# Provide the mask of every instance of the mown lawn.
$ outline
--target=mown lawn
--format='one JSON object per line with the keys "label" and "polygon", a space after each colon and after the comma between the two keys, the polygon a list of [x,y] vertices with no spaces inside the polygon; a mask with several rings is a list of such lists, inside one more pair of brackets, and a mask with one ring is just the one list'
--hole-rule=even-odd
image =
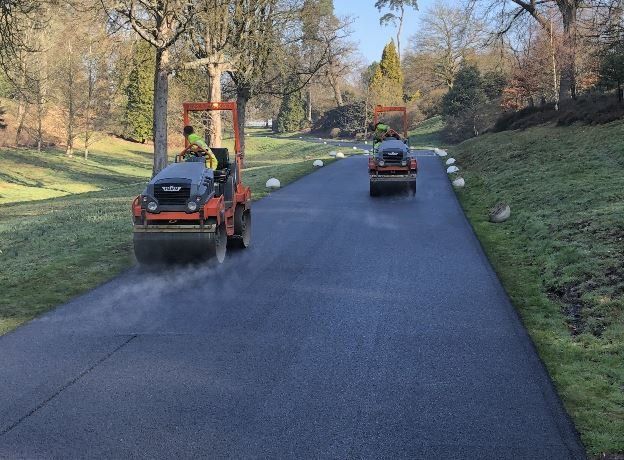
{"label": "mown lawn", "polygon": [[[465,210],[513,302],[518,309],[555,383],[568,411],[572,416],[590,455],[624,453],[624,123],[618,122],[603,126],[541,127],[525,131],[489,134],[451,148],[467,184],[458,194]],[[488,223],[488,209],[499,201],[511,204],[512,218],[504,224]]]}
{"label": "mown lawn", "polygon": [[[131,200],[141,191],[151,174],[151,147],[108,137],[95,146],[87,162],[79,156],[68,158],[60,151],[39,152],[23,149],[0,149],[0,262],[4,268],[0,271],[0,335],[59,304],[94,287],[134,264],[130,215]],[[273,175],[284,185],[312,171],[312,159],[319,158],[326,160],[330,147],[291,139],[278,139],[252,134],[247,140],[245,182],[252,186],[254,200],[266,195],[265,181]]]}

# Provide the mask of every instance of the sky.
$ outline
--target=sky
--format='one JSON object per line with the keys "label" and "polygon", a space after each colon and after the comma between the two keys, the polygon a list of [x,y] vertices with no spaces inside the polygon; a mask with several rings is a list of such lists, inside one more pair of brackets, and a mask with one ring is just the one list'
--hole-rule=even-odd
{"label": "sky", "polygon": [[[335,13],[339,16],[350,16],[354,21],[351,27],[353,33],[350,39],[358,44],[362,57],[367,63],[380,60],[383,48],[387,42],[396,35],[396,28],[392,25],[383,27],[379,23],[379,19],[382,14],[374,6],[376,0],[334,0]],[[401,46],[404,50],[408,43],[408,38],[418,30],[418,19],[421,14],[436,1],[434,0],[419,0],[419,11],[409,8],[406,12],[401,40]]]}

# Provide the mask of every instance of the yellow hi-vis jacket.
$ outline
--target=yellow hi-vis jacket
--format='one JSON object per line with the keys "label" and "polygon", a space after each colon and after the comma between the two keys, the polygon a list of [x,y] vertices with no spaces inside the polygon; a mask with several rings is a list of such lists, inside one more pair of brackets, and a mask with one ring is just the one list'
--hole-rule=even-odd
{"label": "yellow hi-vis jacket", "polygon": [[196,145],[200,147],[205,150],[208,154],[206,156],[206,163],[207,167],[213,170],[217,169],[218,161],[214,153],[210,149],[204,140],[197,134],[193,133],[193,134],[188,135],[188,142],[192,145]]}

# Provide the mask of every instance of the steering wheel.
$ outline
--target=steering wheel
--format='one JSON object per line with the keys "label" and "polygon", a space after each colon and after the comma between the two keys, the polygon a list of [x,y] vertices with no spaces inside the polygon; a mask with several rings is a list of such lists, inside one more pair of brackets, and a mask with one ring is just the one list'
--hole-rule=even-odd
{"label": "steering wheel", "polygon": [[193,155],[197,157],[202,157],[209,156],[209,152],[205,149],[198,145],[194,144],[190,144],[190,145],[183,150],[183,151],[178,154],[179,159],[183,159],[185,158],[187,154]]}
{"label": "steering wheel", "polygon": [[394,138],[398,140],[401,140],[401,135],[400,137],[399,133],[392,129],[390,129],[384,134],[383,138],[384,140],[388,138]]}

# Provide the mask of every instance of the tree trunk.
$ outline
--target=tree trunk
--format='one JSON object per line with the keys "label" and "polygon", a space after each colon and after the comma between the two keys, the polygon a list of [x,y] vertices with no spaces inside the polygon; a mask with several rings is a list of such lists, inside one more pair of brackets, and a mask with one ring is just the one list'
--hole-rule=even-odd
{"label": "tree trunk", "polygon": [[401,5],[400,9],[401,11],[399,19],[399,24],[397,32],[397,52],[399,60],[400,63],[401,61],[401,46],[400,37],[402,32],[404,16],[404,7]]}
{"label": "tree trunk", "polygon": [[240,137],[240,148],[244,155],[245,149],[245,135],[246,113],[246,109],[247,103],[251,97],[251,92],[249,87],[245,85],[237,86],[237,99],[238,125]]}
{"label": "tree trunk", "polygon": [[153,168],[153,175],[155,175],[167,166],[168,161],[167,150],[167,126],[168,92],[169,54],[169,49],[157,49],[156,56],[154,86],[153,126],[154,155]]}
{"label": "tree trunk", "polygon": [[66,84],[67,82],[67,128],[66,126],[67,141],[66,156],[73,157],[74,124],[75,116],[74,91],[73,50],[71,41],[69,41],[68,48],[68,65],[66,75],[67,79]]}
{"label": "tree trunk", "polygon": [[564,4],[560,2],[560,10],[563,18],[564,36],[562,58],[562,66],[560,78],[559,93],[559,100],[576,99],[576,67],[575,63],[576,55],[576,38],[577,16],[577,7],[574,1],[569,1]]}
{"label": "tree trunk", "polygon": [[17,116],[17,126],[15,138],[15,144],[19,146],[19,141],[24,125],[26,113],[26,102],[24,96],[20,94],[19,98]]}
{"label": "tree trunk", "polygon": [[[223,64],[219,63],[208,65],[209,85],[209,98],[211,102],[221,102],[222,89],[221,80],[223,72]],[[209,146],[214,147],[220,147],[222,142],[222,126],[221,111],[210,111],[208,114],[208,132]]]}
{"label": "tree trunk", "polygon": [[340,86],[339,77],[332,73],[331,65],[330,63],[330,67],[327,73],[327,78],[333,90],[335,100],[338,107],[342,107],[344,104],[343,100]]}
{"label": "tree trunk", "polygon": [[307,94],[306,115],[307,121],[311,123],[312,121],[312,95],[311,88],[308,88]]}

